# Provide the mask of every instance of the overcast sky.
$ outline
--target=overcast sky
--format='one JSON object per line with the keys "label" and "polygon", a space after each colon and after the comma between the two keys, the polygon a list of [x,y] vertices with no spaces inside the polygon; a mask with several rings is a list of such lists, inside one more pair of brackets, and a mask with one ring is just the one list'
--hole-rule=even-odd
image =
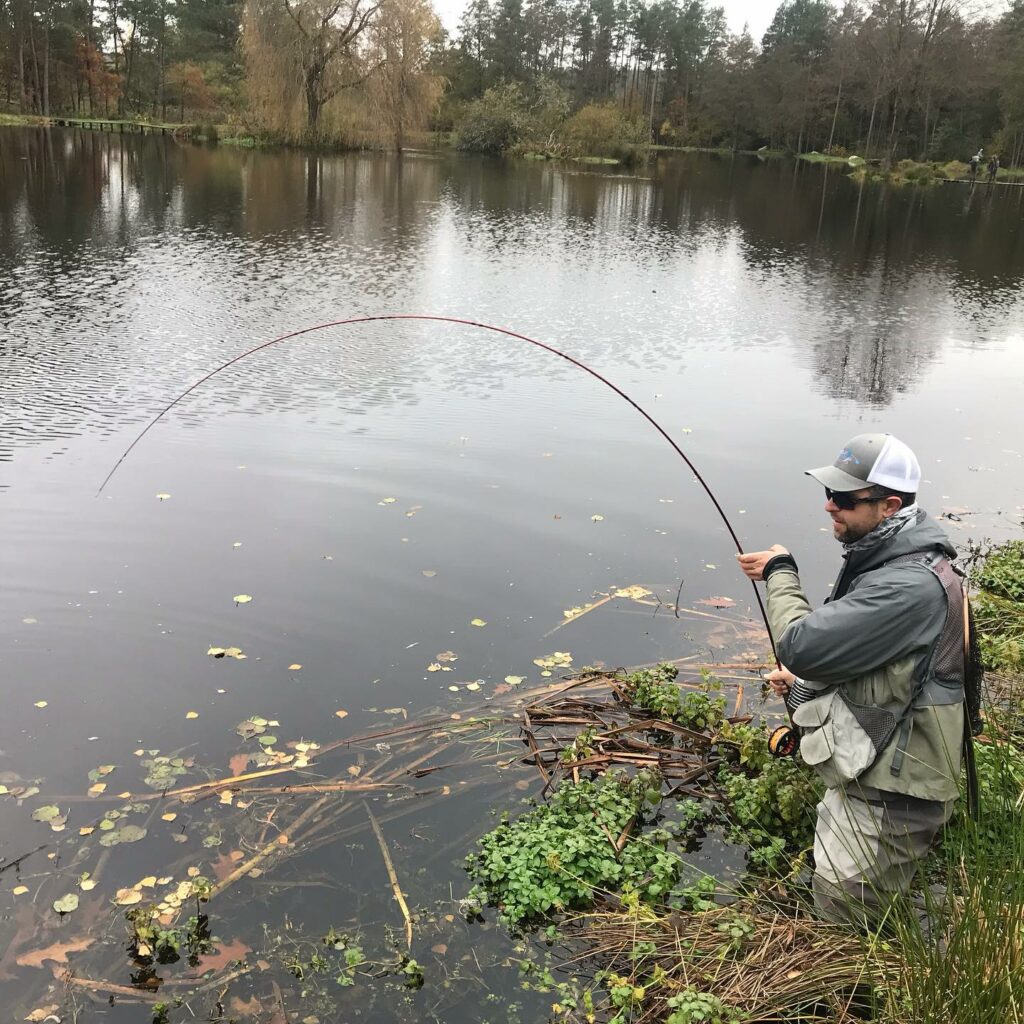
{"label": "overcast sky", "polygon": [[[748,23],[752,35],[758,43],[772,18],[780,0],[717,0],[725,9],[732,31],[739,32],[743,27],[744,23]],[[447,30],[454,35],[460,17],[468,0],[433,0],[433,4]]]}

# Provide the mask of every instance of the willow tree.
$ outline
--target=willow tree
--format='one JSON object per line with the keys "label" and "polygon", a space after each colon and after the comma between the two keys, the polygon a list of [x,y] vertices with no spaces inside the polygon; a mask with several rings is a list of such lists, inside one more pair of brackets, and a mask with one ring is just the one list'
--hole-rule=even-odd
{"label": "willow tree", "polygon": [[441,43],[443,32],[441,24],[428,0],[384,0],[370,33],[372,57],[378,66],[368,81],[367,93],[371,108],[397,151],[401,152],[408,131],[424,128],[437,105],[444,89],[443,79],[427,70],[432,48]]}
{"label": "willow tree", "polygon": [[304,101],[306,131],[311,138],[319,135],[321,114],[326,103],[341,92],[365,81],[375,68],[368,55],[365,36],[381,7],[382,0],[248,0],[244,16],[243,37],[250,88],[270,121],[288,121],[296,87]]}

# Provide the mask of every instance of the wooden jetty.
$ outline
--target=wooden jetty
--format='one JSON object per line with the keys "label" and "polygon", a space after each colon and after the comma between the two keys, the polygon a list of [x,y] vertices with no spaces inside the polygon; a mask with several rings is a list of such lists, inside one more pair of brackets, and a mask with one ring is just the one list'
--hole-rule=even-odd
{"label": "wooden jetty", "polygon": [[47,126],[69,127],[123,134],[150,134],[191,136],[197,127],[192,124],[178,124],[117,120],[102,118],[78,118],[62,116],[51,116],[45,119]]}

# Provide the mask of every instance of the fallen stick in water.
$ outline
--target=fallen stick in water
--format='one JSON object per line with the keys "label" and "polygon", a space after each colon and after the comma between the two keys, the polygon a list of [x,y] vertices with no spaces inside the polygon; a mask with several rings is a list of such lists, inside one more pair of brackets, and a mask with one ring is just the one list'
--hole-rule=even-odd
{"label": "fallen stick in water", "polygon": [[411,951],[412,939],[412,922],[411,915],[403,894],[381,829],[368,804],[364,800],[364,806],[382,854],[393,893],[405,920],[405,930],[407,946]]}

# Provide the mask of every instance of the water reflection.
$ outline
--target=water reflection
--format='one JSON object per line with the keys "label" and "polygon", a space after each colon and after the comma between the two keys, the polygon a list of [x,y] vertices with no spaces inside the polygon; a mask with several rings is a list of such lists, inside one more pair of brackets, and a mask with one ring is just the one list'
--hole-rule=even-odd
{"label": "water reflection", "polygon": [[[672,332],[712,348],[787,344],[828,394],[880,407],[915,387],[947,344],[987,345],[1020,319],[1024,237],[1017,227],[1024,204],[1024,189],[857,187],[839,171],[793,162],[662,154],[637,174],[581,170],[552,164],[474,159],[451,154],[409,153],[403,159],[361,154],[335,156],[196,146],[169,139],[62,130],[5,129],[0,155],[0,308],[3,318],[0,429],[17,444],[53,442],[81,432],[105,432],[145,417],[168,393],[240,346],[313,320],[366,311],[452,308],[461,314],[508,308],[550,331],[582,327],[591,356],[611,352],[627,366],[665,367],[671,364]],[[339,406],[348,412],[367,402],[414,400],[403,380],[426,373],[432,358],[466,356],[442,344],[421,362],[414,339],[391,331],[386,353],[378,341],[354,343],[358,387]],[[319,407],[339,365],[318,356],[279,367],[272,392],[254,368],[245,387],[228,387],[212,400],[230,408]],[[502,371],[473,356],[465,377],[483,388],[496,386]],[[386,378],[394,387],[366,387]]]}

